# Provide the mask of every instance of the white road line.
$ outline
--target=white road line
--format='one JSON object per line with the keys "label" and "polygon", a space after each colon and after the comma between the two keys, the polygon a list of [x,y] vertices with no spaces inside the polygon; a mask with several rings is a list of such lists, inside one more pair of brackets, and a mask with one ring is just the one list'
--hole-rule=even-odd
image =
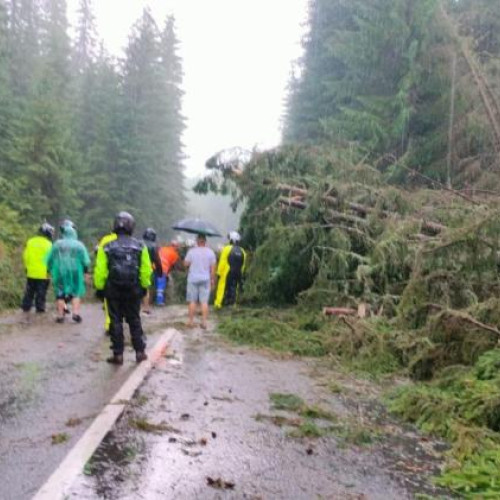
{"label": "white road line", "polygon": [[32,500],[63,500],[67,495],[71,486],[99,445],[126,407],[126,403],[130,400],[153,366],[164,353],[168,345],[179,331],[172,329],[167,329],[160,338],[152,350],[148,352],[149,359],[138,366],[110,401],[75,445],[68,453],[63,461],[35,495]]}

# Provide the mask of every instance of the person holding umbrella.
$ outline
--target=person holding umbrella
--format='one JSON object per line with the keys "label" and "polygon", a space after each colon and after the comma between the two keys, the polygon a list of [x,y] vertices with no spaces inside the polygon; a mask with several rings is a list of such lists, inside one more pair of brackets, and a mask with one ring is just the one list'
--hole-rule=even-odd
{"label": "person holding umbrella", "polygon": [[201,328],[206,330],[209,310],[208,305],[211,290],[215,284],[215,279],[216,257],[214,251],[210,248],[206,246],[206,235],[199,233],[196,240],[197,246],[189,250],[184,260],[184,265],[188,268],[187,289],[186,297],[188,304],[188,327],[193,327],[197,303],[201,305],[202,317]]}
{"label": "person holding umbrella", "polygon": [[217,228],[209,222],[196,218],[194,219],[184,219],[179,221],[171,227],[175,230],[182,231],[197,235],[196,246],[191,248],[186,255],[184,262],[184,266],[188,268],[187,291],[188,312],[189,316],[188,327],[194,326],[194,318],[197,303],[200,303],[202,312],[202,319],[201,328],[206,329],[208,316],[208,303],[211,289],[215,286],[215,277],[216,257],[214,251],[210,248],[206,246],[206,236],[222,236]]}

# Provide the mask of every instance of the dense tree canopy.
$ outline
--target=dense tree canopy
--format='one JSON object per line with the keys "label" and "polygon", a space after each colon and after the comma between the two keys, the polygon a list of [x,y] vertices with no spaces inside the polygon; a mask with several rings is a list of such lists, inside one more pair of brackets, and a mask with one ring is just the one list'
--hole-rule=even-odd
{"label": "dense tree canopy", "polygon": [[[495,81],[500,60],[499,41],[500,14],[497,2],[490,0],[471,1],[405,0],[310,0],[309,32],[304,41],[304,55],[291,81],[284,136],[286,142],[326,144],[351,150],[361,158],[366,156],[377,166],[388,173],[390,178],[399,182],[407,182],[414,177],[408,174],[417,171],[441,182],[450,182],[461,187],[471,183],[489,185],[491,180],[490,172],[498,168],[498,155],[494,155],[492,129],[478,83],[486,83],[486,92],[497,98]],[[480,75],[476,79],[470,65],[472,61]]]}
{"label": "dense tree canopy", "polygon": [[46,219],[56,224],[62,217],[70,217],[76,221],[83,236],[91,241],[109,229],[113,213],[126,208],[136,215],[139,227],[153,226],[165,234],[173,219],[183,213],[184,205],[181,135],[184,127],[181,105],[182,68],[173,18],[168,19],[162,31],[147,9],[132,29],[124,59],[117,61],[98,43],[91,0],[81,0],[74,38],[69,37],[66,0],[0,0],[0,205],[26,227],[32,227]]}

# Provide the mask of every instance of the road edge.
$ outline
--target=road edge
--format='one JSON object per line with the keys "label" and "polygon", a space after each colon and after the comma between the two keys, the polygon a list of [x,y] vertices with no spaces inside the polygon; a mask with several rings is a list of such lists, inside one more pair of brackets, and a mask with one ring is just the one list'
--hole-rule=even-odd
{"label": "road edge", "polygon": [[32,500],[62,500],[66,498],[70,488],[106,435],[124,411],[128,402],[132,397],[145,378],[165,351],[168,345],[179,331],[170,327],[162,335],[155,345],[148,353],[148,360],[138,365],[125,382],[95,419],[87,430],[44,484],[34,496]]}

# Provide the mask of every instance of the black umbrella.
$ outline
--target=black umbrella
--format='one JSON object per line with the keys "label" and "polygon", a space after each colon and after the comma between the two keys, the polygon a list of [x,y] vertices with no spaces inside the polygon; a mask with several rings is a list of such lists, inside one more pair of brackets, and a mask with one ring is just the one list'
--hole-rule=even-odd
{"label": "black umbrella", "polygon": [[171,227],[175,230],[182,231],[194,234],[201,234],[201,235],[218,237],[222,236],[216,227],[210,223],[206,221],[197,218],[195,219],[184,219],[177,222]]}

